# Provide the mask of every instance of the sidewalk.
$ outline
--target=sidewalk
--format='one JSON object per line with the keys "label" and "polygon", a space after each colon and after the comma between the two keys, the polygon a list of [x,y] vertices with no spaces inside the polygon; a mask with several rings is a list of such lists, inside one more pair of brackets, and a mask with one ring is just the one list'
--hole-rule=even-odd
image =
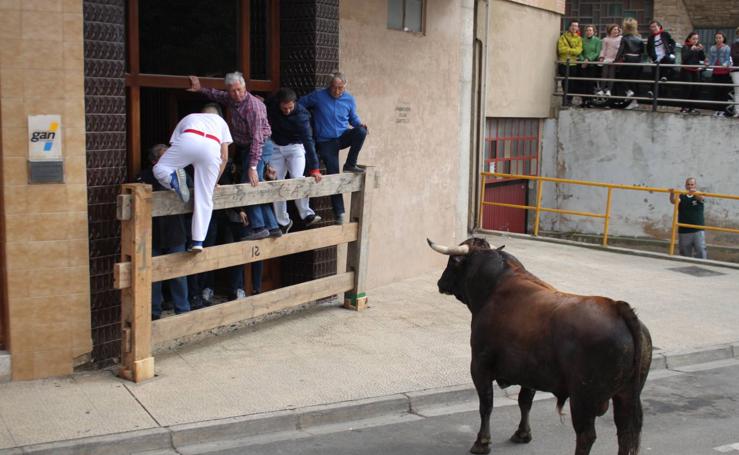
{"label": "sidewalk", "polygon": [[[469,311],[459,302],[436,291],[441,270],[369,291],[371,309],[361,313],[343,310],[336,305],[326,305],[224,336],[218,337],[156,356],[157,377],[140,385],[118,379],[108,371],[82,373],[66,378],[0,384],[0,453],[9,448],[138,430],[157,429],[234,417],[401,394],[453,386],[469,387]],[[491,237],[491,242],[517,256],[530,271],[564,291],[586,294],[600,294],[630,302],[650,329],[657,352],[674,354],[739,341],[739,269],[636,256],[516,238]],[[696,277],[670,269],[696,266],[716,275]]]}

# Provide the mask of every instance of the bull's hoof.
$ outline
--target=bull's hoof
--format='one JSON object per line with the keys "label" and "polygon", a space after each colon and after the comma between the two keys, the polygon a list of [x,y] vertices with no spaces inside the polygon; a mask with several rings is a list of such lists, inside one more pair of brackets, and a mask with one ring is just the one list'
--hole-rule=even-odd
{"label": "bull's hoof", "polygon": [[532,438],[531,433],[526,431],[518,430],[511,436],[510,441],[519,444],[527,443],[531,442]]}
{"label": "bull's hoof", "polygon": [[489,443],[485,443],[475,442],[475,443],[470,450],[470,453],[477,454],[489,454],[491,449],[490,450],[490,445]]}

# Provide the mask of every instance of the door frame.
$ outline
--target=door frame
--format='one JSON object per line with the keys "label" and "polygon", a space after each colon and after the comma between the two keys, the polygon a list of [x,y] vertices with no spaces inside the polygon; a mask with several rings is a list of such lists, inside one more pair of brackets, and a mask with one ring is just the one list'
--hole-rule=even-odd
{"label": "door frame", "polygon": [[[127,71],[125,75],[125,83],[127,91],[128,109],[127,117],[128,129],[128,168],[129,178],[133,178],[141,169],[141,146],[140,142],[141,124],[141,88],[157,88],[186,89],[190,87],[188,76],[140,73],[139,6],[138,0],[129,0],[127,15]],[[250,72],[250,0],[239,0],[240,4],[239,64],[237,69],[242,72],[247,80],[247,90],[261,92],[274,92],[280,87],[280,0],[270,0],[268,16],[270,30],[267,40],[269,61],[268,66],[269,80],[251,80],[248,76]],[[224,83],[222,78],[200,77],[202,87],[225,89]]]}

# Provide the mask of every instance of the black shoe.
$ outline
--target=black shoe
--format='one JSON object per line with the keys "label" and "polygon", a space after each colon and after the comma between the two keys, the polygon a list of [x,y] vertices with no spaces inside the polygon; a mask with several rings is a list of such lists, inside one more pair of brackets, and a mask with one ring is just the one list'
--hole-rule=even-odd
{"label": "black shoe", "polygon": [[152,320],[158,320],[162,317],[159,315],[152,315]]}
{"label": "black shoe", "polygon": [[242,240],[246,240],[250,241],[263,239],[269,237],[270,237],[270,231],[267,231],[269,230],[263,228],[259,230],[253,231],[240,239]]}
{"label": "black shoe", "polygon": [[293,226],[293,221],[290,219],[288,224],[284,226],[280,226],[280,230],[281,229],[283,234],[287,234]]}
{"label": "black shoe", "polygon": [[306,217],[303,221],[306,227],[309,227],[321,221],[322,218],[318,215],[312,214]]}
{"label": "black shoe", "polygon": [[191,310],[195,310],[203,308],[204,306],[202,297],[199,295],[195,295],[190,297],[190,308]]}
{"label": "black shoe", "polygon": [[282,236],[283,234],[281,228],[277,227],[278,228],[271,229],[268,231],[269,233],[268,237],[273,238],[278,238]]}
{"label": "black shoe", "polygon": [[365,173],[365,170],[355,165],[351,166],[350,165],[346,165],[343,167],[343,171],[346,172],[356,173],[360,174]]}

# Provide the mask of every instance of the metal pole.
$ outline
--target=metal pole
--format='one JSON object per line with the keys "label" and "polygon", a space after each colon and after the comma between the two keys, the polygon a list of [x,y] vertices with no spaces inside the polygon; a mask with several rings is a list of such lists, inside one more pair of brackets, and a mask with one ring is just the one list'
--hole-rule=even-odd
{"label": "metal pole", "polygon": [[653,93],[652,106],[652,111],[655,112],[657,111],[657,100],[659,92],[660,70],[660,64],[658,61],[656,64],[654,75],[655,73],[654,79],[654,83],[652,93]]}
{"label": "metal pole", "polygon": [[570,69],[569,60],[570,62],[569,56],[565,64],[565,76],[563,88],[563,94],[562,107],[567,106],[567,100],[569,89],[569,81]]}
{"label": "metal pole", "polygon": [[477,228],[482,230],[483,223],[484,207],[483,202],[484,204],[484,195],[487,176],[481,173],[481,178],[480,187],[481,185],[480,194],[479,212],[478,219]]}
{"label": "metal pole", "polygon": [[670,255],[674,255],[674,250],[676,234],[677,230],[678,218],[679,196],[679,193],[670,193],[675,195],[675,201],[674,205],[672,225],[669,252]]}
{"label": "metal pole", "polygon": [[604,223],[604,230],[603,241],[602,245],[607,247],[608,243],[608,237],[609,225],[612,203],[612,192],[613,188],[609,187],[607,193],[607,199],[605,216]]}
{"label": "metal pole", "polygon": [[535,213],[534,236],[538,236],[540,217],[541,204],[542,194],[542,188],[543,182],[539,179],[537,179],[537,199]]}

